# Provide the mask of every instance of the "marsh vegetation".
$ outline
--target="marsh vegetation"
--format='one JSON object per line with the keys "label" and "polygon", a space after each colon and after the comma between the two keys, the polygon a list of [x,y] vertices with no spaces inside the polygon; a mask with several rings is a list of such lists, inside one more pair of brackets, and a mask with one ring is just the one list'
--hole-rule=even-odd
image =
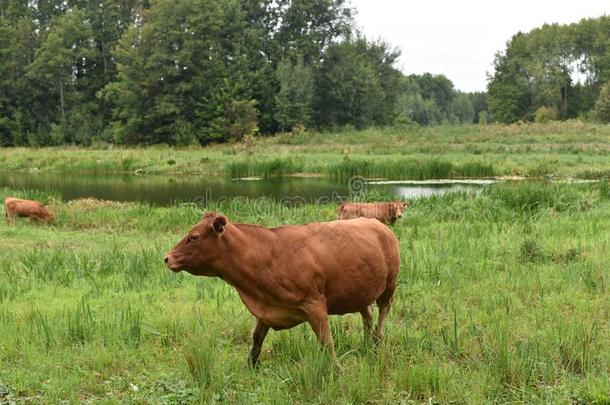
{"label": "marsh vegetation", "polygon": [[[402,243],[400,283],[386,327],[386,341],[376,350],[363,341],[359,316],[333,317],[332,325],[337,351],[344,370],[336,370],[305,325],[289,331],[271,333],[264,346],[259,371],[250,371],[246,361],[253,321],[234,291],[220,281],[167,272],[162,262],[163,255],[201,215],[201,206],[154,207],[144,203],[121,203],[92,200],[63,201],[56,195],[41,192],[2,189],[1,194],[42,199],[58,214],[56,224],[36,227],[23,221],[12,227],[0,226],[0,348],[0,381],[4,400],[26,399],[53,402],[61,400],[140,400],[176,403],[225,401],[232,402],[341,402],[454,401],[464,403],[574,400],[591,402],[607,398],[610,336],[607,299],[610,238],[610,186],[605,182],[590,184],[519,183],[494,185],[477,194],[457,193],[415,200],[393,228]],[[260,223],[269,226],[334,219],[335,205],[308,205],[290,208],[268,199],[236,198],[204,207],[225,213],[232,221]]]}

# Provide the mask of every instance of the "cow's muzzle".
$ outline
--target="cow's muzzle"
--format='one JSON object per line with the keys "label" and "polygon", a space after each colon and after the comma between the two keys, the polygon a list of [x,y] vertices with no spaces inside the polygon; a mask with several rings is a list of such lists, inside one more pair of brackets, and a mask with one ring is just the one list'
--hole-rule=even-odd
{"label": "cow's muzzle", "polygon": [[165,256],[164,261],[166,265],[171,271],[175,272],[179,272],[181,269],[179,265],[176,262],[175,258],[170,254],[169,254]]}

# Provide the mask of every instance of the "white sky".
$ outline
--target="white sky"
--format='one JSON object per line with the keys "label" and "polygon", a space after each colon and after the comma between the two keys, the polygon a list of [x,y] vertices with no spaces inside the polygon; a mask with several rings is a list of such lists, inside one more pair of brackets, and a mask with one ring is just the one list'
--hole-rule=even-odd
{"label": "white sky", "polygon": [[547,23],[567,23],[576,22],[585,17],[598,17],[604,14],[610,14],[610,0],[513,0],[509,1],[477,0],[352,0],[352,4],[357,10],[356,21],[361,31],[370,39],[382,38],[403,51],[398,67],[407,74],[428,72],[436,74],[445,74],[454,84],[457,89],[465,91],[485,91],[487,82],[487,72],[491,72],[495,52],[505,49],[505,45],[512,35],[520,31],[527,31]]}

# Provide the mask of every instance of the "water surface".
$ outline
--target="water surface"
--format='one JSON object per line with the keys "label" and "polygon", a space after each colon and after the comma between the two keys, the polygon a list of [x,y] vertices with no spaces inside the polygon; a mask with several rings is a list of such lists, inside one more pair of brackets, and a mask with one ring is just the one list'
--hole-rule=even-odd
{"label": "water surface", "polygon": [[304,178],[286,177],[274,179],[252,179],[244,180],[192,175],[177,175],[141,176],[130,174],[117,175],[109,174],[102,175],[53,173],[0,172],[0,187],[8,187],[16,189],[34,189],[57,192],[66,200],[91,197],[100,199],[120,201],[145,201],[155,205],[169,205],[178,201],[184,202],[210,200],[241,196],[252,198],[267,197],[279,200],[284,199],[298,199],[302,201],[311,202],[344,199],[363,191],[374,191],[407,199],[459,191],[479,191],[486,183],[451,181],[366,181],[359,179],[343,182],[326,178]]}

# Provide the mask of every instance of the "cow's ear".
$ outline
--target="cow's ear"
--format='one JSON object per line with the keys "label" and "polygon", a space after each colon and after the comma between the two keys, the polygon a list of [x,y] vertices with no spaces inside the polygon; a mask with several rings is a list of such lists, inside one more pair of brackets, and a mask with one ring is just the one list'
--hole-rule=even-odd
{"label": "cow's ear", "polygon": [[227,223],[227,219],[224,215],[220,215],[215,218],[214,219],[212,223],[212,227],[215,233],[219,235],[223,232],[224,228]]}

